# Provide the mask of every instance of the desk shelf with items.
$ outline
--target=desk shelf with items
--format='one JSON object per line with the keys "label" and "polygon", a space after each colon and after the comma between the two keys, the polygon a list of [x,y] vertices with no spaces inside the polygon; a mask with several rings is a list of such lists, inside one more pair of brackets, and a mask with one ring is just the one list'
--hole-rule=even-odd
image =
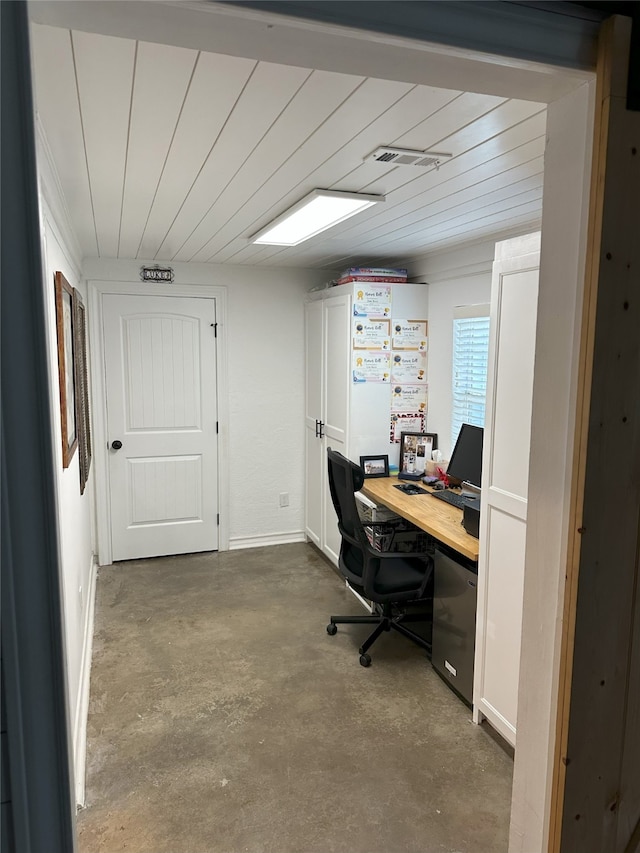
{"label": "desk shelf with items", "polygon": [[377,550],[384,552],[411,553],[416,554],[432,554],[434,549],[433,538],[406,520],[400,519],[372,524],[365,524],[364,528],[370,544]]}
{"label": "desk shelf with items", "polygon": [[377,503],[359,491],[354,494],[356,505],[360,519],[365,523],[376,522],[393,522],[401,520],[401,516],[392,510],[385,506]]}
{"label": "desk shelf with items", "polygon": [[433,553],[433,542],[432,537],[418,527],[385,506],[377,504],[361,492],[357,492],[355,496],[357,509],[369,541],[373,547],[382,552],[415,553]]}

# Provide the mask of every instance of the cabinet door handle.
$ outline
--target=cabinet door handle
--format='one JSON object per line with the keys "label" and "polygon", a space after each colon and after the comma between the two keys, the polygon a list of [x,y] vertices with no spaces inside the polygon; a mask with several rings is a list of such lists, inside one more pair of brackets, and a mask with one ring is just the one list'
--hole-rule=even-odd
{"label": "cabinet door handle", "polygon": [[324,433],[323,431],[325,424],[321,421],[319,421],[319,438],[323,438],[324,437]]}
{"label": "cabinet door handle", "polygon": [[315,437],[318,438],[319,436],[319,429],[320,421],[316,419],[315,424]]}

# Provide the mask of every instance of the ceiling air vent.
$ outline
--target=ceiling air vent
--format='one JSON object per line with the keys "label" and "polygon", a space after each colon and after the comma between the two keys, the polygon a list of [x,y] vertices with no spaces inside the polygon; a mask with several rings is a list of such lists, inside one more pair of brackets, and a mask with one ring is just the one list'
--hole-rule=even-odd
{"label": "ceiling air vent", "polygon": [[405,149],[389,147],[380,147],[363,159],[366,161],[373,161],[385,164],[391,164],[395,166],[404,166],[435,167],[436,169],[445,161],[451,158],[453,155],[449,153]]}

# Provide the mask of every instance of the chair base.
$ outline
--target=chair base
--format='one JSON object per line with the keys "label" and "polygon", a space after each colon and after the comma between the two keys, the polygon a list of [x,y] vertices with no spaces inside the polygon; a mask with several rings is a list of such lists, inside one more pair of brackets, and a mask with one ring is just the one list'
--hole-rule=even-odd
{"label": "chair base", "polygon": [[411,640],[426,651],[431,657],[432,644],[419,635],[407,628],[405,623],[429,621],[421,613],[398,613],[394,615],[390,604],[384,604],[378,613],[370,616],[331,616],[326,631],[331,635],[337,633],[337,624],[372,624],[376,625],[375,629],[359,648],[360,662],[365,667],[370,665],[371,657],[367,654],[368,650],[383,632],[394,630]]}

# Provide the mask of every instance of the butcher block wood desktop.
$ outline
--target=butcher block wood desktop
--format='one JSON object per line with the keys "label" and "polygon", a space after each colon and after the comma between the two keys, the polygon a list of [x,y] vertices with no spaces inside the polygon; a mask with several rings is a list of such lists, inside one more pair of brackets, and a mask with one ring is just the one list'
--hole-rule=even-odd
{"label": "butcher block wood desktop", "polygon": [[[477,562],[479,551],[479,540],[467,533],[462,525],[462,510],[435,498],[430,494],[408,495],[395,487],[404,482],[395,477],[365,479],[361,492],[376,503],[385,506],[472,561]],[[419,482],[416,485],[428,492],[433,491]]]}

